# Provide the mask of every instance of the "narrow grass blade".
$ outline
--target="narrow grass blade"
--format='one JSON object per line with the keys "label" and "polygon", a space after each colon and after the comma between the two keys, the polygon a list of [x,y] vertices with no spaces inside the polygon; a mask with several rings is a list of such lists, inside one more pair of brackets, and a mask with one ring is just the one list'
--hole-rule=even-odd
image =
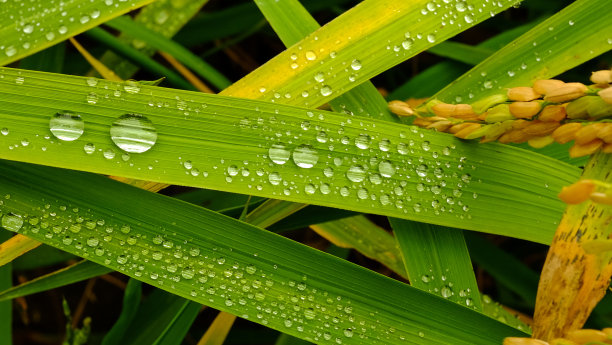
{"label": "narrow grass blade", "polygon": [[[198,189],[178,194],[173,196],[174,198],[188,202],[197,205],[202,206],[208,209],[236,218],[240,213],[248,201],[250,196],[246,195],[215,191],[216,190]],[[255,208],[267,199],[258,197],[251,197],[248,208]]]}
{"label": "narrow grass blade", "polygon": [[134,278],[129,280],[125,291],[121,313],[119,317],[111,329],[107,332],[100,345],[107,345],[122,344],[123,342],[124,334],[127,333],[131,323],[135,317],[141,302],[142,292],[142,283]]}
{"label": "narrow grass blade", "polygon": [[76,259],[74,255],[46,245],[43,245],[21,256],[12,262],[13,268],[16,271],[31,270],[56,265],[60,265],[72,259]]}
{"label": "narrow grass blade", "polygon": [[159,337],[152,345],[181,345],[185,337],[203,306],[199,303],[185,300],[184,304],[177,314],[167,326]]}
{"label": "narrow grass blade", "polygon": [[123,337],[122,345],[159,344],[180,344],[182,341],[189,326],[201,308],[199,304],[185,299],[158,289],[154,289],[154,291],[147,296],[139,307],[137,313]]}
{"label": "narrow grass blade", "polygon": [[404,263],[412,286],[414,286],[472,309],[482,311],[481,299],[467,248],[462,233],[457,230],[402,220],[389,219],[404,257]]}
{"label": "narrow grass blade", "polygon": [[[461,13],[461,8],[457,9],[455,3],[435,3],[427,0],[409,1],[388,1],[366,0],[311,34],[227,89],[227,94],[245,98],[261,98],[272,101],[282,97],[290,96],[284,103],[289,104],[303,104],[313,108],[327,102],[391,67],[480,22],[519,2],[513,0],[495,4],[484,0],[471,1],[471,5],[479,10],[471,10]],[[451,23],[442,18],[446,16],[460,15],[469,20],[458,20]],[[435,8],[428,8],[428,4],[433,4]],[[354,23],[361,23],[356,29]]]}
{"label": "narrow grass blade", "polygon": [[20,236],[14,236],[0,244],[0,266],[5,265],[18,257],[39,246],[40,243],[26,237]]}
{"label": "narrow grass blade", "polygon": [[289,202],[280,200],[269,199],[260,205],[254,210],[249,213],[245,220],[248,223],[258,227],[265,228],[273,224],[274,224],[292,214],[293,214],[307,206],[306,204]]}
{"label": "narrow grass blade", "polygon": [[[522,334],[481,314],[274,234],[186,203],[129,186],[95,175],[4,161],[0,165],[0,188],[11,196],[1,207],[4,217],[10,217],[11,229],[71,252],[178,295],[271,327],[304,339],[322,343],[332,343],[349,338],[356,343],[381,344],[498,344],[504,336]],[[45,228],[30,225],[30,219],[42,217],[49,225]],[[336,327],[326,328],[327,318],[337,320]],[[291,301],[296,294],[305,296],[297,302]],[[55,217],[43,218],[47,212],[55,212]],[[287,326],[286,318],[296,321]],[[82,217],[83,223],[73,221]]]}
{"label": "narrow grass blade", "polygon": [[[188,1],[179,5],[175,2],[171,0],[158,0],[141,9],[139,13],[135,16],[134,21],[143,25],[149,29],[164,37],[169,38],[175,35],[201,8],[209,0],[198,0]],[[114,71],[123,79],[129,79],[135,74],[139,67],[126,60],[114,53],[109,51],[104,54],[100,59],[102,63],[108,66],[113,66]],[[121,41],[139,50],[149,56],[153,55],[157,50],[149,46],[146,41],[138,40],[124,32],[117,38]]]}
{"label": "narrow grass blade", "polygon": [[[216,40],[239,35],[257,26],[265,20],[257,8],[254,2],[249,2],[238,4],[228,8],[207,12],[206,9],[192,20],[176,35],[175,40],[184,46],[191,47]],[[310,0],[304,3],[309,12],[319,11],[334,6],[339,6],[349,2],[351,0]]]}
{"label": "narrow grass blade", "polygon": [[[316,21],[300,3],[298,0],[286,1],[280,2],[272,0],[259,0],[255,2],[286,47],[289,47],[298,42],[320,27]],[[359,116],[370,117],[394,122],[398,122],[398,118],[391,114],[384,99],[371,82],[367,81],[348,92],[330,101],[331,107],[338,112],[345,112]],[[308,100],[308,96],[304,97],[305,93],[301,95]],[[351,68],[361,68],[356,65]],[[303,105],[308,105],[307,100]]]}
{"label": "narrow grass blade", "polygon": [[[0,343],[9,345],[12,344],[12,305],[11,301],[2,301],[0,304],[0,320],[3,320],[0,323]],[[0,267],[0,291],[9,289],[13,286],[12,279],[12,266],[10,263]],[[0,241],[5,241],[9,239],[11,234],[3,229],[0,233]]]}
{"label": "narrow grass blade", "polygon": [[266,229],[278,233],[307,227],[313,224],[318,224],[357,215],[356,212],[339,209],[330,208],[312,205],[309,205],[303,209],[271,226]]}
{"label": "narrow grass blade", "polygon": [[507,287],[522,298],[528,306],[534,307],[536,298],[537,286],[539,278],[538,274],[527,267],[519,260],[485,240],[476,234],[472,234],[467,231],[466,240],[471,254],[475,262],[483,269],[491,275],[502,285]]}
{"label": "narrow grass blade", "polygon": [[154,31],[149,29],[140,23],[134,21],[128,17],[123,16],[113,19],[105,24],[111,27],[124,32],[128,32],[134,37],[146,42],[152,47],[158,50],[161,50],[171,55],[186,66],[190,68],[201,77],[209,82],[218,89],[223,90],[232,83],[228,79],[215,69],[190,51],[179,44],[165,37],[161,36]]}
{"label": "narrow grass blade", "polygon": [[297,338],[294,337],[283,333],[284,334],[280,334],[276,342],[275,341],[275,345],[307,345],[311,344],[310,342]]}
{"label": "narrow grass blade", "polygon": [[[353,210],[513,236],[545,243],[549,242],[564,205],[557,197],[558,190],[578,178],[578,169],[546,157],[504,145],[465,143],[449,135],[371,119],[349,122],[343,115],[264,102],[224,97],[131,83],[121,83],[70,76],[9,69],[0,69],[0,117],[8,135],[0,135],[0,158],[17,160],[158,182],[208,188]],[[109,127],[125,114],[141,114],[152,122],[157,131],[158,140],[148,152],[127,154],[114,145],[109,134]],[[82,136],[74,141],[57,140],[49,131],[50,119],[63,110],[80,114],[86,126]],[[518,211],[525,216],[515,217]]]}
{"label": "narrow grass blade", "polygon": [[87,61],[103,78],[107,80],[118,81],[122,81],[122,79],[115,74],[115,73],[102,63],[93,56],[79,43],[73,38],[68,39]]}
{"label": "narrow grass blade", "polygon": [[176,87],[188,90],[195,90],[195,88],[175,72],[158,63],[145,54],[131,47],[117,39],[117,38],[101,28],[93,28],[85,33],[85,35],[105,45],[119,55],[128,60],[140,66],[145,70],[157,76],[167,79],[170,84]]}
{"label": "narrow grass blade", "polygon": [[224,343],[227,336],[233,324],[236,319],[236,316],[225,312],[220,312],[217,316],[213,322],[209,327],[206,332],[200,340],[197,345],[221,345]]}
{"label": "narrow grass blade", "polygon": [[0,301],[4,301],[37,293],[49,290],[81,281],[105,274],[112,272],[112,269],[100,265],[86,260],[77,263],[53,272],[36,278],[27,282],[2,291],[0,294]]}
{"label": "narrow grass blade", "polygon": [[493,50],[482,47],[469,45],[457,42],[450,41],[446,41],[428,49],[428,52],[435,54],[442,57],[445,57],[471,65],[476,65],[495,52]]}
{"label": "narrow grass blade", "polygon": [[406,270],[403,264],[401,254],[398,252],[396,239],[390,234],[374,224],[362,215],[314,225],[310,226],[314,231],[339,247],[348,248],[353,248],[366,256],[382,263],[401,276],[407,278]]}
{"label": "narrow grass blade", "polygon": [[578,0],[501,49],[434,96],[446,102],[453,102],[458,98],[468,102],[497,93],[505,93],[504,89],[509,87],[530,85],[534,80],[551,78],[596,56],[612,49],[612,35],[609,29],[612,25],[612,17],[600,14],[605,12],[609,6],[608,0]]}
{"label": "narrow grass blade", "polygon": [[53,45],[66,39],[96,26],[110,19],[152,2],[154,0],[138,0],[127,2],[110,3],[86,2],[67,2],[56,0],[35,0],[25,6],[20,2],[8,2],[0,6],[0,21],[5,24],[0,28],[0,38],[3,48],[0,55],[0,66],[5,65]]}

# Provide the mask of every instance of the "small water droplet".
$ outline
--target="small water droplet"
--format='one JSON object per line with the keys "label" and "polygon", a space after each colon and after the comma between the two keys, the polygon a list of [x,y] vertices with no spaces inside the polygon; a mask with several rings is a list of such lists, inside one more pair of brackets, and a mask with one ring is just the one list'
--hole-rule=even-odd
{"label": "small water droplet", "polygon": [[427,36],[427,41],[431,43],[435,42],[436,38],[434,34],[430,34],[428,35]]}
{"label": "small water droplet", "polygon": [[355,140],[355,144],[358,148],[363,149],[368,149],[370,146],[371,139],[369,135],[365,134],[360,134]]}
{"label": "small water droplet", "polygon": [[319,72],[314,75],[314,77],[315,81],[319,82],[323,82],[325,80],[324,75],[322,72]]}
{"label": "small water droplet", "polygon": [[86,154],[91,154],[95,152],[95,145],[92,143],[86,143],[83,148]]}
{"label": "small water droplet", "polygon": [[123,88],[126,92],[134,94],[139,92],[140,90],[140,86],[138,82],[133,80],[128,80],[124,82]]}
{"label": "small water droplet", "polygon": [[380,162],[378,167],[379,169],[380,174],[384,177],[392,177],[395,173],[395,168],[391,162],[387,160],[384,160]]}
{"label": "small water droplet", "polygon": [[305,54],[307,60],[312,61],[316,59],[317,58],[316,54],[312,51],[307,51]]}
{"label": "small water droplet", "polygon": [[328,96],[332,94],[332,88],[330,86],[326,85],[325,85],[321,87],[320,92],[322,96]]}
{"label": "small water droplet", "polygon": [[66,141],[73,141],[79,138],[83,134],[84,130],[84,122],[80,116],[76,114],[68,112],[58,112],[52,117],[49,122],[49,126],[50,130],[55,137],[61,140]]}
{"label": "small water droplet", "polygon": [[360,61],[355,59],[351,63],[351,68],[356,71],[361,69],[362,66]]}
{"label": "small water droplet", "polygon": [[156,144],[157,136],[157,132],[151,121],[144,116],[135,114],[127,114],[121,116],[111,125],[110,132],[112,141],[120,148],[126,152],[135,153],[142,153],[147,151]]}

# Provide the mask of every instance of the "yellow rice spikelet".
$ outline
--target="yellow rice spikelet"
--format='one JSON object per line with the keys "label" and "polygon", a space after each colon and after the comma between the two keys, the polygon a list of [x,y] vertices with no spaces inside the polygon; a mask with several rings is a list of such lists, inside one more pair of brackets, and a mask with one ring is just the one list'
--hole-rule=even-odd
{"label": "yellow rice spikelet", "polygon": [[432,112],[437,116],[444,117],[450,117],[454,115],[457,107],[455,104],[439,103],[431,107]]}
{"label": "yellow rice spikelet", "polygon": [[508,89],[507,96],[509,100],[514,101],[519,101],[526,102],[534,100],[540,98],[542,94],[535,92],[533,88],[529,87],[516,87]]}
{"label": "yellow rice spikelet", "polygon": [[551,144],[555,141],[554,140],[551,135],[547,135],[545,136],[541,136],[529,139],[527,142],[530,146],[537,149],[542,148]]}
{"label": "yellow rice spikelet", "polygon": [[550,343],[550,345],[582,345],[570,340],[563,338],[555,338],[557,339],[553,339]]}
{"label": "yellow rice spikelet", "polygon": [[594,84],[605,84],[612,83],[612,71],[610,70],[599,70],[601,71],[592,72],[590,79]]}
{"label": "yellow rice spikelet", "polygon": [[532,121],[526,126],[522,129],[525,133],[531,136],[543,136],[548,135],[554,132],[561,124],[557,122],[545,122],[537,120]]}
{"label": "yellow rice spikelet", "polygon": [[601,204],[608,205],[612,205],[612,195],[600,192],[595,192],[590,194],[590,199],[594,202]]}
{"label": "yellow rice spikelet", "polygon": [[565,336],[566,339],[571,340],[579,344],[585,344],[591,342],[602,342],[608,339],[607,334],[599,330],[591,329],[580,329],[578,330],[569,331]]}
{"label": "yellow rice spikelet", "polygon": [[503,342],[503,345],[549,345],[549,343],[538,339],[528,338],[510,337],[506,337]]}
{"label": "yellow rice spikelet", "polygon": [[574,158],[579,157],[586,156],[594,153],[603,146],[603,141],[600,139],[594,139],[593,141],[583,144],[575,144],[569,149],[569,153],[570,157]]}
{"label": "yellow rice spikelet", "polygon": [[544,100],[551,102],[559,103],[571,101],[585,95],[585,90],[577,85],[572,85],[566,84],[566,85],[553,89],[546,93]]}
{"label": "yellow rice spikelet", "polygon": [[541,106],[540,102],[534,101],[527,102],[523,101],[515,102],[509,105],[509,110],[512,115],[517,118],[531,118],[538,114],[541,110]]}
{"label": "yellow rice spikelet", "polygon": [[560,80],[550,79],[546,79],[548,80],[536,80],[533,85],[533,88],[536,93],[544,95],[548,93],[550,90],[555,89],[561,87],[565,85],[565,82],[564,82]]}
{"label": "yellow rice spikelet", "polygon": [[602,123],[594,123],[581,127],[575,134],[575,144],[585,144],[592,141],[598,138],[599,131],[606,126]]}
{"label": "yellow rice spikelet", "polygon": [[595,189],[596,185],[592,180],[587,179],[583,179],[569,186],[564,186],[558,196],[561,200],[567,204],[578,204],[588,200],[591,195]]}
{"label": "yellow rice spikelet", "polygon": [[467,136],[471,133],[479,129],[482,125],[477,123],[468,123],[467,125],[462,127],[460,130],[453,134],[457,137],[462,139],[466,139]]}
{"label": "yellow rice spikelet", "polygon": [[561,105],[546,105],[541,111],[538,117],[539,120],[549,122],[559,122],[565,119],[567,115],[566,111],[565,106]]}
{"label": "yellow rice spikelet", "polygon": [[579,123],[568,123],[563,125],[562,125],[555,130],[552,134],[553,139],[558,143],[563,144],[574,140],[576,132],[583,126]]}
{"label": "yellow rice spikelet", "polygon": [[411,116],[416,115],[416,112],[405,102],[397,100],[395,100],[388,103],[388,108],[389,106],[390,111],[397,115],[402,116]]}
{"label": "yellow rice spikelet", "polygon": [[603,145],[601,149],[603,153],[612,153],[612,143],[607,143]]}
{"label": "yellow rice spikelet", "polygon": [[598,134],[598,138],[602,139],[604,142],[608,143],[612,143],[612,123],[603,123],[603,127],[599,130]]}
{"label": "yellow rice spikelet", "polygon": [[610,104],[612,104],[612,88],[608,88],[598,91],[598,95],[607,103]]}

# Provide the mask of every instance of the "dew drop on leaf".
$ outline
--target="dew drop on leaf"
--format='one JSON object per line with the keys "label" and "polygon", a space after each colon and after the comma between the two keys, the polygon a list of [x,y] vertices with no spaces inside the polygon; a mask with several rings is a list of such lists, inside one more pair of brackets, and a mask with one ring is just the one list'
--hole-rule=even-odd
{"label": "dew drop on leaf", "polygon": [[118,147],[127,152],[134,153],[142,153],[147,151],[156,144],[157,136],[157,132],[151,121],[144,116],[136,114],[127,114],[119,117],[111,126],[110,131],[111,139]]}
{"label": "dew drop on leaf", "polygon": [[63,141],[73,141],[79,138],[83,134],[84,130],[84,122],[80,116],[76,114],[69,112],[58,112],[50,119],[49,123],[49,127],[52,134],[57,138]]}
{"label": "dew drop on leaf", "polygon": [[7,213],[2,217],[1,222],[2,227],[8,230],[12,231],[17,232],[22,228],[23,224],[23,220],[21,216],[13,213]]}

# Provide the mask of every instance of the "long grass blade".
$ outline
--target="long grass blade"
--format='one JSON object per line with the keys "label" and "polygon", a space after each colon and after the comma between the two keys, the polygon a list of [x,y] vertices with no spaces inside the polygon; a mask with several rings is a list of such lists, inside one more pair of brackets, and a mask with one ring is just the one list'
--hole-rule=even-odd
{"label": "long grass blade", "polygon": [[[275,104],[142,85],[2,68],[0,82],[0,117],[8,135],[0,135],[0,158],[44,164],[159,182],[209,188],[341,208],[513,236],[546,243],[550,240],[563,207],[556,195],[562,186],[576,179],[579,169],[536,154],[506,146],[464,143],[451,136],[401,125],[368,119],[349,121],[342,115]],[[127,154],[114,145],[108,132],[112,123],[127,114],[141,114],[152,122],[157,131],[158,141],[148,152]],[[86,125],[82,136],[76,141],[59,140],[49,132],[49,120],[63,110],[80,114]],[[525,216],[515,217],[518,211]]]}
{"label": "long grass blade", "polygon": [[[468,102],[497,93],[505,93],[504,89],[509,87],[530,85],[534,80],[551,78],[590,59],[612,49],[612,35],[609,29],[612,25],[612,16],[599,15],[609,7],[608,0],[578,0],[532,29],[492,55],[487,59],[434,96],[452,103],[458,98]],[[576,51],[583,52],[576,55]]]}
{"label": "long grass blade", "polygon": [[49,290],[81,281],[112,272],[112,269],[100,265],[86,260],[84,260],[48,274],[41,276],[22,284],[3,290],[0,294],[0,301],[5,301]]}
{"label": "long grass blade", "polygon": [[111,329],[107,332],[100,345],[105,345],[122,344],[124,334],[128,331],[130,324],[135,317],[141,302],[142,292],[142,283],[135,279],[130,279],[128,283],[125,291],[121,313],[119,317]]}
{"label": "long grass blade", "polygon": [[[465,344],[498,344],[504,336],[521,333],[473,311],[271,233],[183,202],[132,187],[95,175],[30,165],[4,162],[0,166],[0,188],[11,195],[0,208],[10,229],[70,252],[77,253],[93,261],[178,295],[237,315],[307,340],[323,343],[335,343],[337,339],[370,344],[437,344],[442,343]],[[42,218],[48,227],[32,226],[30,220]],[[328,317],[336,325],[328,328]],[[44,218],[48,212],[54,212],[54,217]]]}
{"label": "long grass blade", "polygon": [[75,35],[101,24],[106,21],[152,2],[154,0],[138,0],[113,3],[109,1],[103,2],[67,2],[56,0],[33,0],[25,7],[23,3],[11,1],[3,3],[0,7],[0,21],[4,24],[0,28],[0,36],[3,47],[0,51],[0,66],[5,65],[53,45]]}

